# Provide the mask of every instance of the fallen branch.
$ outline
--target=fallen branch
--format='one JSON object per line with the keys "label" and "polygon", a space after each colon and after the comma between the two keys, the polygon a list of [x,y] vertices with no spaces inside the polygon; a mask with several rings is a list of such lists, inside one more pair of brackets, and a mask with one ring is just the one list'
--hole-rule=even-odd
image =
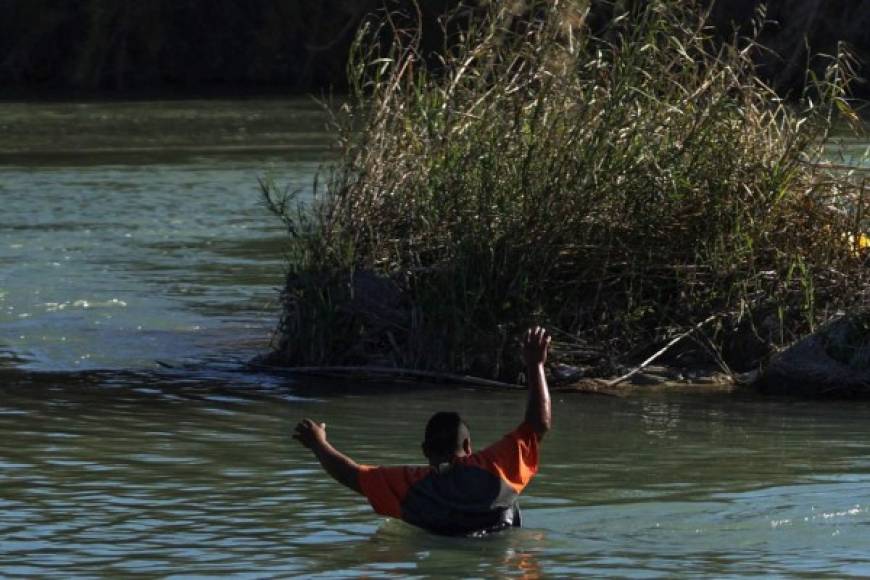
{"label": "fallen branch", "polygon": [[711,321],[719,317],[721,314],[715,314],[698,323],[688,330],[672,339],[661,349],[641,363],[638,367],[623,375],[606,383],[606,387],[613,387],[627,380],[640,372],[665,353],[678,342],[698,330]]}

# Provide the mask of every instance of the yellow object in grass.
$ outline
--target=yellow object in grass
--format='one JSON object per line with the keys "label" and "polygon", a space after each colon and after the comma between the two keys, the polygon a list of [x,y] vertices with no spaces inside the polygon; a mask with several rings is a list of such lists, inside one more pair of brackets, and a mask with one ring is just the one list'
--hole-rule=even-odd
{"label": "yellow object in grass", "polygon": [[852,250],[853,254],[857,255],[862,254],[870,247],[870,236],[864,233],[861,233],[856,236],[855,234],[849,234],[847,238]]}

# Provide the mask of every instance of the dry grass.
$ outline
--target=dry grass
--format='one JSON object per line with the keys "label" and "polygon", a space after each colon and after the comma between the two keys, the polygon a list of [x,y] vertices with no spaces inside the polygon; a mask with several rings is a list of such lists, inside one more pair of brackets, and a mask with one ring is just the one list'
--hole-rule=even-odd
{"label": "dry grass", "polygon": [[444,50],[437,72],[426,67],[415,28],[402,28],[390,15],[361,29],[349,66],[353,97],[335,119],[342,154],[314,203],[299,208],[268,186],[265,198],[285,220],[298,252],[291,262],[277,356],[286,364],[377,364],[472,373],[513,380],[518,369],[511,338],[530,321],[545,323],[556,332],[556,360],[607,372],[715,314],[699,343],[711,359],[737,367],[753,365],[773,347],[802,335],[835,311],[860,301],[865,284],[862,255],[847,241],[863,224],[861,185],[845,173],[823,172],[816,164],[834,121],[854,116],[845,95],[851,71],[848,56],[832,58],[827,78],[812,79],[803,101],[785,104],[756,75],[751,56],[760,48],[749,38],[716,45],[699,8],[690,3],[660,0],[615,18],[598,36],[591,35],[575,2],[540,2],[519,16],[496,2]]}

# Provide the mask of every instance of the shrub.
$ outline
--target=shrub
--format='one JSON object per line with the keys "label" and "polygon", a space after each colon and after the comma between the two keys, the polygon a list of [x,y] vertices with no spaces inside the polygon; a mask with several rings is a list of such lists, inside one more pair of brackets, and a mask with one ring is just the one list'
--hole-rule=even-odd
{"label": "shrub", "polygon": [[[752,58],[761,49],[750,37],[715,43],[702,10],[691,2],[655,0],[614,18],[593,35],[586,23],[588,12],[575,2],[538,2],[518,13],[514,3],[491,3],[444,46],[439,67],[426,66],[415,27],[404,27],[388,14],[361,27],[349,63],[350,99],[334,117],[341,155],[314,201],[299,207],[272,187],[263,188],[270,207],[283,216],[294,242],[276,356],[286,364],[384,364],[514,379],[519,368],[510,338],[531,321],[547,324],[556,334],[555,359],[573,364],[594,363],[602,373],[706,319],[704,346],[720,363],[755,363],[769,348],[805,333],[823,318],[859,299],[864,286],[861,254],[848,239],[861,227],[861,187],[847,174],[825,171],[817,162],[836,118],[855,119],[846,97],[851,62],[844,54],[832,59],[827,77],[813,80],[800,103],[784,103],[757,77]],[[747,359],[746,339],[757,347]]]}

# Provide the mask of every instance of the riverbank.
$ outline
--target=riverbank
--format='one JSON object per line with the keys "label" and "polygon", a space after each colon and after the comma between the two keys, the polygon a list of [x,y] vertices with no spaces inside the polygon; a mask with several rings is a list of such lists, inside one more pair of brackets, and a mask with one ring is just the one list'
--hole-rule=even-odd
{"label": "riverbank", "polygon": [[184,153],[240,153],[261,154],[315,151],[321,155],[333,145],[334,137],[325,131],[327,118],[322,106],[312,98],[289,99],[273,97],[253,96],[247,98],[222,99],[88,100],[35,102],[27,101],[0,102],[0,122],[3,138],[0,142],[0,161],[10,161],[14,158],[25,160],[30,156],[69,158],[113,155],[132,157],[162,156],[169,159]]}

